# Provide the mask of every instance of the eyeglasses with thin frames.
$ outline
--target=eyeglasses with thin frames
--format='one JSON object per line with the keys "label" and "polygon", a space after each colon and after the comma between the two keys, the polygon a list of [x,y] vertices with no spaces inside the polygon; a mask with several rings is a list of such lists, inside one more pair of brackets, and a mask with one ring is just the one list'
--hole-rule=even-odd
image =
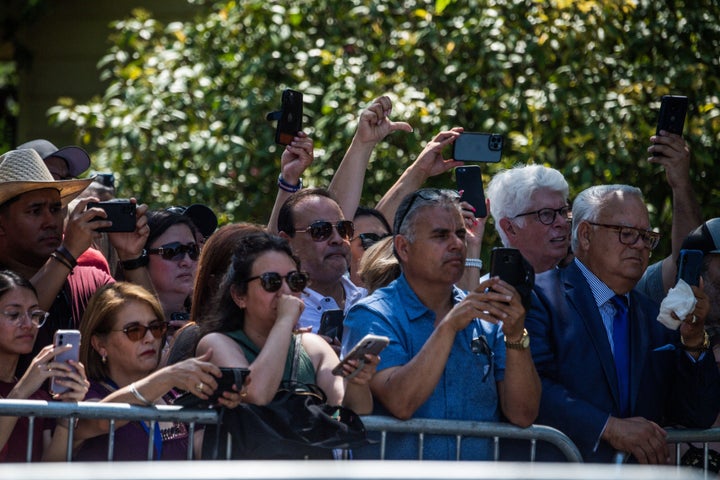
{"label": "eyeglasses with thin frames", "polygon": [[36,309],[34,310],[29,310],[24,312],[19,310],[7,311],[3,311],[2,315],[5,321],[14,327],[22,325],[21,321],[27,318],[34,327],[42,327],[46,321],[49,315],[49,313],[43,310]]}
{"label": "eyeglasses with thin frames", "polygon": [[635,244],[640,237],[642,239],[644,246],[652,250],[656,248],[662,235],[652,231],[627,226],[587,222],[591,225],[618,231],[618,238],[621,244],[631,246]]}
{"label": "eyeglasses with thin frames", "polygon": [[183,259],[186,253],[191,261],[197,261],[200,251],[200,249],[196,243],[183,244],[179,242],[173,242],[157,248],[151,248],[147,250],[148,254],[160,255],[164,260],[171,261],[179,261]]}
{"label": "eyeglasses with thin frames", "polygon": [[283,279],[285,279],[290,290],[294,292],[302,292],[308,284],[309,276],[306,272],[293,271],[284,276],[283,276],[276,272],[266,272],[259,275],[248,278],[245,282],[250,282],[259,279],[262,287],[266,292],[273,293],[279,291],[282,286]]}
{"label": "eyeglasses with thin frames", "polygon": [[539,222],[545,225],[552,225],[554,222],[557,214],[568,221],[572,220],[572,213],[570,207],[566,205],[557,209],[548,208],[544,208],[537,210],[516,215],[516,216],[512,219],[530,215],[536,215]]}
{"label": "eyeglasses with thin frames", "polygon": [[307,227],[303,229],[296,229],[296,233],[309,233],[313,241],[318,242],[325,241],[331,237],[333,228],[335,228],[342,239],[348,240],[352,238],[354,234],[354,225],[352,221],[346,220],[340,220],[334,225],[328,221],[317,221],[312,223]]}
{"label": "eyeglasses with thin frames", "polygon": [[161,339],[167,332],[169,324],[165,321],[154,321],[146,326],[136,322],[127,325],[121,329],[115,329],[111,331],[123,332],[131,341],[136,342],[140,341],[145,337],[148,330],[149,330],[155,339]]}

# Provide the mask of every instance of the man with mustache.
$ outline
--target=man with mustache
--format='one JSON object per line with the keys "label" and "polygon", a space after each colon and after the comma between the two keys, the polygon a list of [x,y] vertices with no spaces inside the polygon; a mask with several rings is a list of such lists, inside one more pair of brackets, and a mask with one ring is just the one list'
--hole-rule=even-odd
{"label": "man with mustache", "polygon": [[[527,426],[535,421],[540,393],[540,383],[530,354],[528,336],[524,329],[525,311],[515,288],[495,277],[481,283],[468,294],[455,286],[464,273],[466,252],[466,224],[461,213],[458,194],[450,190],[421,189],[405,197],[399,205],[394,221],[394,250],[403,272],[398,279],[359,302],[349,312],[344,324],[343,349],[344,355],[368,333],[390,337],[390,345],[380,353],[381,361],[370,386],[375,398],[375,413],[407,419],[412,417],[471,420],[497,422],[503,417],[516,425]],[[418,454],[417,436],[390,434],[386,446],[386,459],[415,459]],[[433,436],[424,440],[423,459],[456,459],[455,438]],[[463,441],[459,459],[486,460],[491,458],[491,443],[488,439],[468,438]],[[376,452],[363,449],[354,453],[359,457],[376,457]]]}
{"label": "man with mustache", "polygon": [[[610,462],[619,459],[655,464],[668,463],[669,455],[663,425],[683,425],[689,428],[707,428],[715,420],[720,402],[720,376],[705,342],[704,324],[709,304],[707,296],[700,287],[692,287],[697,303],[693,312],[684,319],[678,331],[668,329],[657,321],[658,305],[635,288],[646,269],[651,250],[657,246],[660,235],[651,230],[648,212],[639,189],[625,185],[592,186],[579,194],[573,203],[572,248],[576,259],[564,269],[555,269],[535,284],[536,301],[527,316],[526,327],[533,340],[532,355],[542,382],[542,395],[537,423],[553,426],[568,435],[578,447],[585,462]],[[540,448],[538,456],[542,459],[553,459]]]}
{"label": "man with mustache", "polygon": [[282,206],[278,214],[278,229],[280,236],[287,238],[295,254],[299,257],[302,269],[310,275],[310,288],[306,288],[302,296],[305,303],[305,308],[300,318],[299,328],[310,328],[317,334],[320,324],[323,311],[340,309],[347,312],[352,305],[365,295],[365,290],[353,285],[348,276],[350,253],[350,241],[354,235],[353,221],[346,220],[339,205],[327,190],[316,188],[307,188],[292,194]]}

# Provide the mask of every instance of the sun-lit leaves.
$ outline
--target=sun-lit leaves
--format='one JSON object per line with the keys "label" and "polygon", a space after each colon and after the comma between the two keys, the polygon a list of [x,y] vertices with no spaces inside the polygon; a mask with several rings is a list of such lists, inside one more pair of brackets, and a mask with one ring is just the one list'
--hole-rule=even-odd
{"label": "sun-lit leaves", "polygon": [[[290,4],[281,0],[208,1],[192,0],[200,12],[195,22],[161,24],[141,9],[116,24],[111,48],[99,64],[100,76],[109,83],[105,95],[82,106],[65,100],[52,110],[56,121],[75,124],[79,141],[94,152],[94,164],[119,172],[122,195],[136,194],[153,206],[204,201],[220,211],[223,219],[265,221],[275,196],[280,150],[273,142],[273,126],[264,116],[279,107],[282,88],[289,87],[305,91],[305,130],[314,137],[317,158],[304,177],[307,185],[326,185],[354,134],[358,111],[376,96],[388,93],[394,101],[393,117],[413,124],[413,134],[397,133],[378,146],[366,177],[364,199],[367,204],[376,201],[437,131],[454,126],[504,133],[509,140],[502,164],[483,166],[486,179],[500,168],[527,162],[545,163],[566,173],[573,195],[590,184],[611,181],[638,185],[653,205],[652,223],[669,232],[670,191],[661,168],[645,160],[662,94],[687,94],[692,100],[685,131],[693,150],[693,178],[706,213],[716,216],[720,199],[711,189],[720,176],[714,167],[720,139],[720,55],[720,7],[713,1],[676,2],[673,10],[655,2],[626,0],[602,1],[472,0],[406,0],[401,3],[360,1],[299,0]],[[451,174],[432,180],[435,185],[453,186]],[[661,250],[669,248],[666,234]]]}

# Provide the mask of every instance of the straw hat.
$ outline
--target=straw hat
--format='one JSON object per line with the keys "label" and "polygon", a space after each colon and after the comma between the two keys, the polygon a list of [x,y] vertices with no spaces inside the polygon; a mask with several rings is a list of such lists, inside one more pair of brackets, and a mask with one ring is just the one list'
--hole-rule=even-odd
{"label": "straw hat", "polygon": [[65,206],[92,182],[93,178],[78,180],[55,181],[39,154],[34,149],[22,149],[20,150],[12,150],[0,156],[0,205],[17,196],[32,191],[50,188],[57,189],[60,193],[63,206]]}

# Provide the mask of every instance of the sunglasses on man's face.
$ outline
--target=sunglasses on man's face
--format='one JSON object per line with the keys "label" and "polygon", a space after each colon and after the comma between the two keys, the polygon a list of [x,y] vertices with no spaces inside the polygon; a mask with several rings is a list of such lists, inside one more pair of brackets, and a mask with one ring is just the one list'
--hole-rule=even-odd
{"label": "sunglasses on man's face", "polygon": [[149,330],[154,338],[159,339],[165,335],[168,329],[168,322],[164,321],[155,321],[146,326],[139,323],[132,323],[118,330],[112,330],[115,331],[122,331],[131,341],[136,342],[140,341],[145,337],[148,330]]}
{"label": "sunglasses on man's face", "polygon": [[380,235],[373,233],[361,233],[355,238],[359,238],[363,249],[366,250],[379,241],[391,235],[387,234]]}
{"label": "sunglasses on man's face", "polygon": [[334,225],[328,221],[318,221],[314,222],[304,229],[296,229],[296,232],[301,233],[309,233],[313,241],[318,242],[325,241],[331,237],[333,228],[335,228],[340,236],[344,239],[348,240],[352,238],[354,233],[354,225],[352,221],[346,220],[341,220]]}
{"label": "sunglasses on man's face", "polygon": [[147,250],[148,254],[160,255],[164,260],[173,261],[179,261],[183,259],[186,253],[192,261],[196,261],[199,257],[200,249],[196,243],[182,244],[179,242],[173,242],[157,248],[152,248]]}
{"label": "sunglasses on man's face", "polygon": [[266,291],[272,293],[279,291],[282,286],[283,278],[292,292],[302,292],[307,285],[309,280],[309,276],[306,272],[291,271],[284,277],[276,272],[265,272],[260,275],[248,278],[245,282],[249,282],[260,279],[262,288]]}

